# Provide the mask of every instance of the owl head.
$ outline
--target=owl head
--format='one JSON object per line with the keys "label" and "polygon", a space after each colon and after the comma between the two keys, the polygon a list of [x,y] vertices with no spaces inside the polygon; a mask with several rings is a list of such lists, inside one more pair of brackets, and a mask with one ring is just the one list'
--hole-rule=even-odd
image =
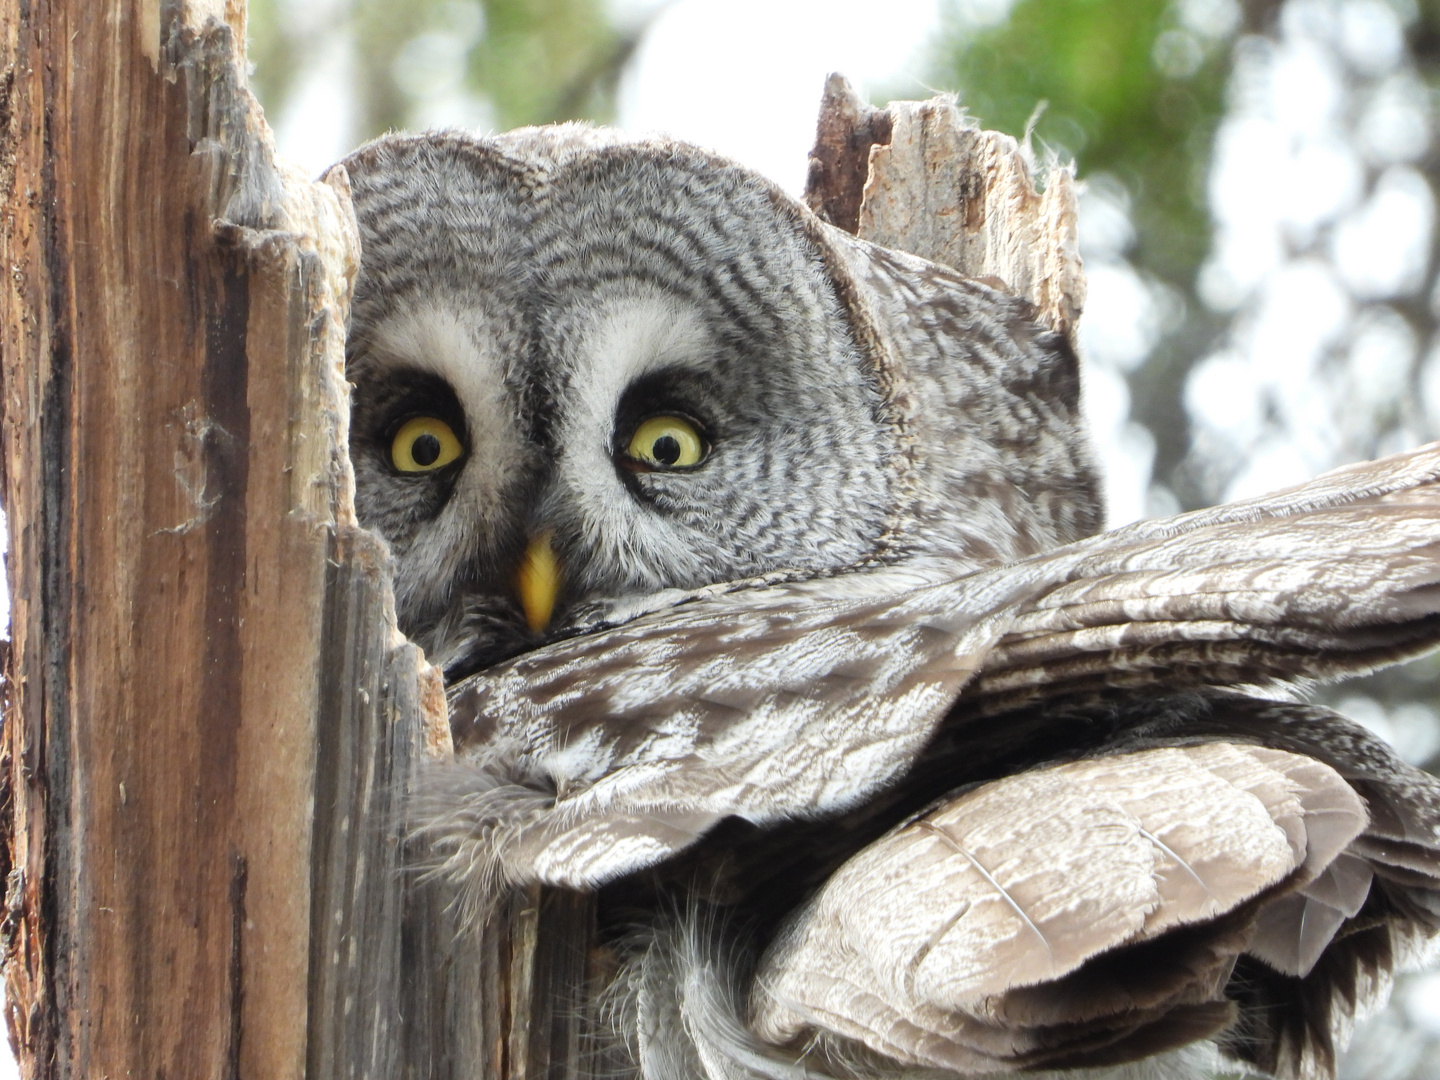
{"label": "owl head", "polygon": [[1033,553],[1093,532],[1101,523],[1095,476],[1079,416],[1078,362],[1063,338],[1036,323],[1027,303],[937,265],[869,245],[825,224],[762,176],[693,146],[571,125],[484,138],[454,133],[384,136],[345,159],[363,242],[346,355],[353,396],[350,439],[360,520],[392,545],[399,623],[452,677],[617,617],[659,593],[775,576],[816,577],[872,565],[902,563],[948,574]]}

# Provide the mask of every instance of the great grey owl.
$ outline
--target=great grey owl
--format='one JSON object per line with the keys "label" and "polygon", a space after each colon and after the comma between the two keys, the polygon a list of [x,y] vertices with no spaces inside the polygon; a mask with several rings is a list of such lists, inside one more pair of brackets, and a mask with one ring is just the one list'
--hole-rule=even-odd
{"label": "great grey owl", "polygon": [[567,125],[485,139],[456,134],[382,137],[346,160],[363,242],[347,347],[358,510],[393,546],[399,623],[448,674],[458,762],[436,779],[426,832],[482,918],[497,894],[521,882],[600,890],[601,935],[621,959],[603,1003],[624,1069],[649,1080],[970,1075],[1107,1066],[1126,1076],[1190,1076],[1223,1059],[1287,1077],[1329,1077],[1347,1024],[1384,997],[1393,968],[1425,959],[1440,927],[1440,787],[1349,720],[1298,698],[1288,684],[1366,670],[1429,648],[1439,636],[1440,450],[1338,473],[1288,494],[1101,534],[1096,474],[1079,417],[1077,359],[1022,301],[943,267],[855,240],[750,171],[689,146]]}

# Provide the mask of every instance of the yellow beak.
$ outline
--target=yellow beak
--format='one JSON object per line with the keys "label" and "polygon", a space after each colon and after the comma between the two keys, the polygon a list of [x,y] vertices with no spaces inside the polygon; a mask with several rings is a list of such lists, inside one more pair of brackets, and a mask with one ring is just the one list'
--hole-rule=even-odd
{"label": "yellow beak", "polygon": [[544,631],[551,619],[560,581],[560,570],[551,542],[551,534],[546,532],[531,539],[516,571],[516,588],[529,628],[536,633]]}

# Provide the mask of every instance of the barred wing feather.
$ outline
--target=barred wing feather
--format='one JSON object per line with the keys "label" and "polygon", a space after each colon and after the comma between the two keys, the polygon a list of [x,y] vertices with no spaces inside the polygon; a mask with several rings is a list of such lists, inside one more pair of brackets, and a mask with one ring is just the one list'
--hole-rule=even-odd
{"label": "barred wing feather", "polygon": [[1096,689],[1238,685],[1360,671],[1424,650],[1439,638],[1440,445],[1336,472],[1280,495],[1118,530],[1016,563],[920,585],[913,571],[884,568],[806,582],[705,591],[629,622],[553,644],[467,679],[451,693],[459,760],[437,784],[429,831],[459,878],[593,885],[666,858],[730,815],[761,823],[839,813],[895,781],[913,764],[940,725]]}
{"label": "barred wing feather", "polygon": [[[1224,992],[1233,966],[1273,899],[1312,884],[1366,826],[1363,803],[1333,770],[1310,759],[1274,750],[1220,742],[1089,759],[1019,774],[967,792],[866,848],[836,873],[766,955],[757,978],[757,1033],[775,1043],[806,1046],[833,1032],[905,1064],[971,1073],[1124,1060],[1135,1039],[1157,1050],[1167,1028],[1188,1043],[1201,1016],[1220,1029],[1233,1019]],[[1169,935],[1164,951],[1146,948]]]}

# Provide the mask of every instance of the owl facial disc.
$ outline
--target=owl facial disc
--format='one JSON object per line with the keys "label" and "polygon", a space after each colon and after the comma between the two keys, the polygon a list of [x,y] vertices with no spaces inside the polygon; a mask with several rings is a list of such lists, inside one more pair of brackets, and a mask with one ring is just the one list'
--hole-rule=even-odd
{"label": "owl facial disc", "polygon": [[1079,415],[1077,362],[1063,339],[1036,325],[1027,304],[937,266],[864,244],[824,223],[760,175],[695,147],[570,126],[481,139],[454,133],[385,136],[345,160],[363,245],[346,344],[357,513],[392,545],[399,624],[452,679],[617,618],[660,593],[781,576],[803,580],[924,558],[957,572],[1023,556],[1084,534],[1098,523],[1098,499]]}

